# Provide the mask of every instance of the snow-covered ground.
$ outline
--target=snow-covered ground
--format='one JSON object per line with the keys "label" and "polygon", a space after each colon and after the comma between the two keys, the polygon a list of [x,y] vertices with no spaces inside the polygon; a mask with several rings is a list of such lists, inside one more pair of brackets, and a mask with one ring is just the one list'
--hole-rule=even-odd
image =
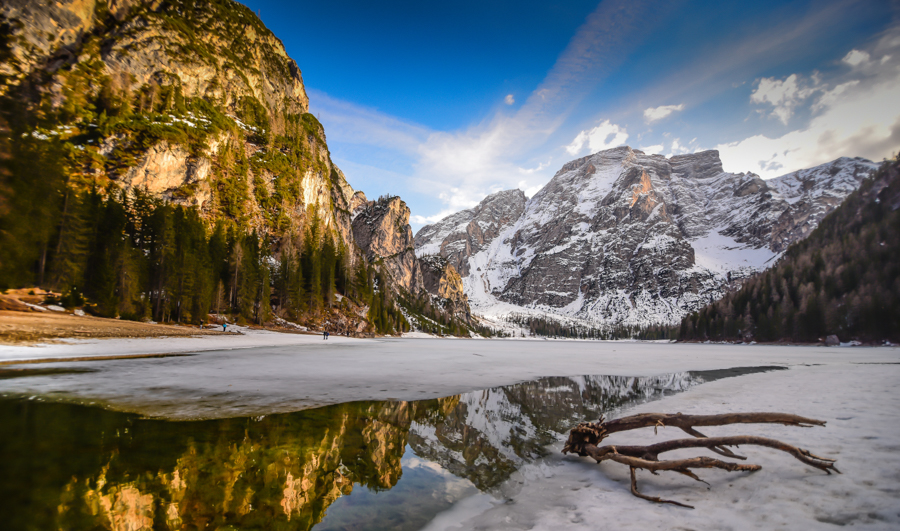
{"label": "snow-covered ground", "polygon": [[719,274],[724,277],[727,273],[735,271],[741,272],[745,275],[764,269],[775,262],[780,255],[765,247],[755,248],[746,244],[742,244],[716,230],[712,230],[707,234],[692,241],[691,244],[695,251],[695,262],[696,266]]}
{"label": "snow-covered ground", "polygon": [[[324,341],[322,334],[308,334],[286,333],[248,328],[229,324],[226,332],[219,336],[209,335],[190,337],[114,339],[67,339],[55,344],[41,344],[34,346],[0,344],[0,363],[21,360],[47,360],[104,356],[131,356],[151,354],[187,353],[207,351],[222,351],[273,346],[293,346],[316,345]],[[334,343],[352,343],[366,340],[331,335],[328,340],[329,344]]]}

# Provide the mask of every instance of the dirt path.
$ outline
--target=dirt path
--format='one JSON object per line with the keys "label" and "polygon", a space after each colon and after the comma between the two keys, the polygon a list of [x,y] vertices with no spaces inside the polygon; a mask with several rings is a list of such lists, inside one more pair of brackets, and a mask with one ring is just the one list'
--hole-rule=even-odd
{"label": "dirt path", "polygon": [[58,312],[30,312],[0,311],[0,344],[30,344],[40,342],[51,342],[56,339],[67,338],[136,338],[159,337],[186,337],[204,335],[223,335],[221,330],[201,329],[197,327],[154,324],[140,322],[101,318],[89,316],[79,316]]}

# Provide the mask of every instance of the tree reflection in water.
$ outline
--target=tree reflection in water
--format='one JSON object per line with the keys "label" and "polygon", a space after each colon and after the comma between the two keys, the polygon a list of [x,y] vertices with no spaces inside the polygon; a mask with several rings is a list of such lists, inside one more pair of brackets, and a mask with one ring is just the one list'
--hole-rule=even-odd
{"label": "tree reflection in water", "polygon": [[20,400],[0,400],[2,471],[0,478],[0,509],[10,529],[103,529],[135,531],[143,529],[257,529],[309,530],[321,522],[317,529],[418,528],[461,497],[496,487],[527,461],[538,458],[574,424],[630,402],[684,389],[700,380],[687,372],[651,378],[597,376],[548,378],[440,399],[411,402],[358,402],[263,417],[183,422],[149,419],[88,406]]}

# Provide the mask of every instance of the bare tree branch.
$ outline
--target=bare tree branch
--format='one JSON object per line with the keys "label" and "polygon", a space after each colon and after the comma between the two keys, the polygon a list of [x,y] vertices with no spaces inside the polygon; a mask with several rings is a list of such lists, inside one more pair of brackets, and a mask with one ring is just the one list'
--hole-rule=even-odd
{"label": "bare tree branch", "polygon": [[[710,457],[700,457],[672,460],[659,460],[659,454],[679,449],[692,448],[705,448],[724,456],[742,460],[747,458],[736,454],[726,447],[742,445],[762,446],[786,452],[802,462],[831,474],[832,470],[839,473],[834,460],[817,456],[804,449],[793,446],[774,439],[755,436],[741,436],[708,437],[696,430],[693,426],[714,426],[744,423],[774,423],[801,427],[824,426],[826,422],[782,413],[741,413],[695,416],[676,414],[647,413],[604,422],[602,418],[596,423],[582,423],[572,429],[562,453],[576,453],[582,456],[590,456],[599,463],[609,460],[629,466],[631,473],[631,491],[635,496],[658,503],[666,503],[693,508],[681,503],[645,495],[636,488],[636,468],[645,469],[654,474],[660,471],[670,471],[680,473],[698,481],[703,481],[690,469],[707,468],[716,468],[728,471],[756,471],[761,469],[760,465],[731,463]],[[677,427],[696,438],[671,440],[647,446],[629,446],[599,445],[602,441],[612,433],[647,427],[657,428],[667,426]]]}

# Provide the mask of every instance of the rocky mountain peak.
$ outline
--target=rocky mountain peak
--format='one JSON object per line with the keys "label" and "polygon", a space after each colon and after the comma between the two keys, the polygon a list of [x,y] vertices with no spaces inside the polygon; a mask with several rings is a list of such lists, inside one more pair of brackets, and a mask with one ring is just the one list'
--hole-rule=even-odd
{"label": "rocky mountain peak", "polygon": [[0,5],[0,18],[10,29],[10,41],[18,44],[10,48],[10,60],[2,63],[0,94],[20,84],[36,69],[63,76],[74,67],[97,68],[113,79],[113,89],[133,92],[145,85],[179,85],[183,97],[220,101],[234,114],[245,110],[249,96],[268,111],[271,127],[280,133],[286,125],[278,116],[284,114],[302,114],[308,112],[308,99],[299,67],[288,55],[281,41],[245,6],[231,0],[213,0],[206,2],[143,0],[66,0],[49,4],[32,0],[14,0]]}
{"label": "rocky mountain peak", "polygon": [[476,207],[456,213],[435,224],[422,227],[416,234],[415,239],[418,256],[438,254],[447,258],[457,271],[466,276],[469,271],[468,258],[486,248],[504,230],[513,224],[525,208],[526,198],[521,190],[513,189],[493,193],[480,202]]}
{"label": "rocky mountain peak", "polygon": [[724,172],[718,150],[708,150],[689,154],[675,155],[668,159],[673,174],[677,174],[683,178],[706,179],[716,176]]}
{"label": "rocky mountain peak", "polygon": [[[676,322],[683,314],[719,297],[749,275],[771,264],[788,244],[801,238],[876,168],[874,163],[861,159],[839,159],[827,164],[767,181],[752,173],[725,173],[718,151],[712,150],[666,158],[624,146],[600,152],[566,163],[541,190],[525,203],[496,209],[485,208],[486,204],[513,205],[491,196],[476,208],[460,212],[418,231],[415,242],[418,254],[440,254],[456,266],[464,278],[467,294],[476,314],[497,315],[519,312],[583,319],[586,323],[635,325]],[[483,242],[474,237],[473,222],[477,218],[479,224],[500,228],[499,232]],[[494,211],[508,214],[502,219],[488,215]]]}

